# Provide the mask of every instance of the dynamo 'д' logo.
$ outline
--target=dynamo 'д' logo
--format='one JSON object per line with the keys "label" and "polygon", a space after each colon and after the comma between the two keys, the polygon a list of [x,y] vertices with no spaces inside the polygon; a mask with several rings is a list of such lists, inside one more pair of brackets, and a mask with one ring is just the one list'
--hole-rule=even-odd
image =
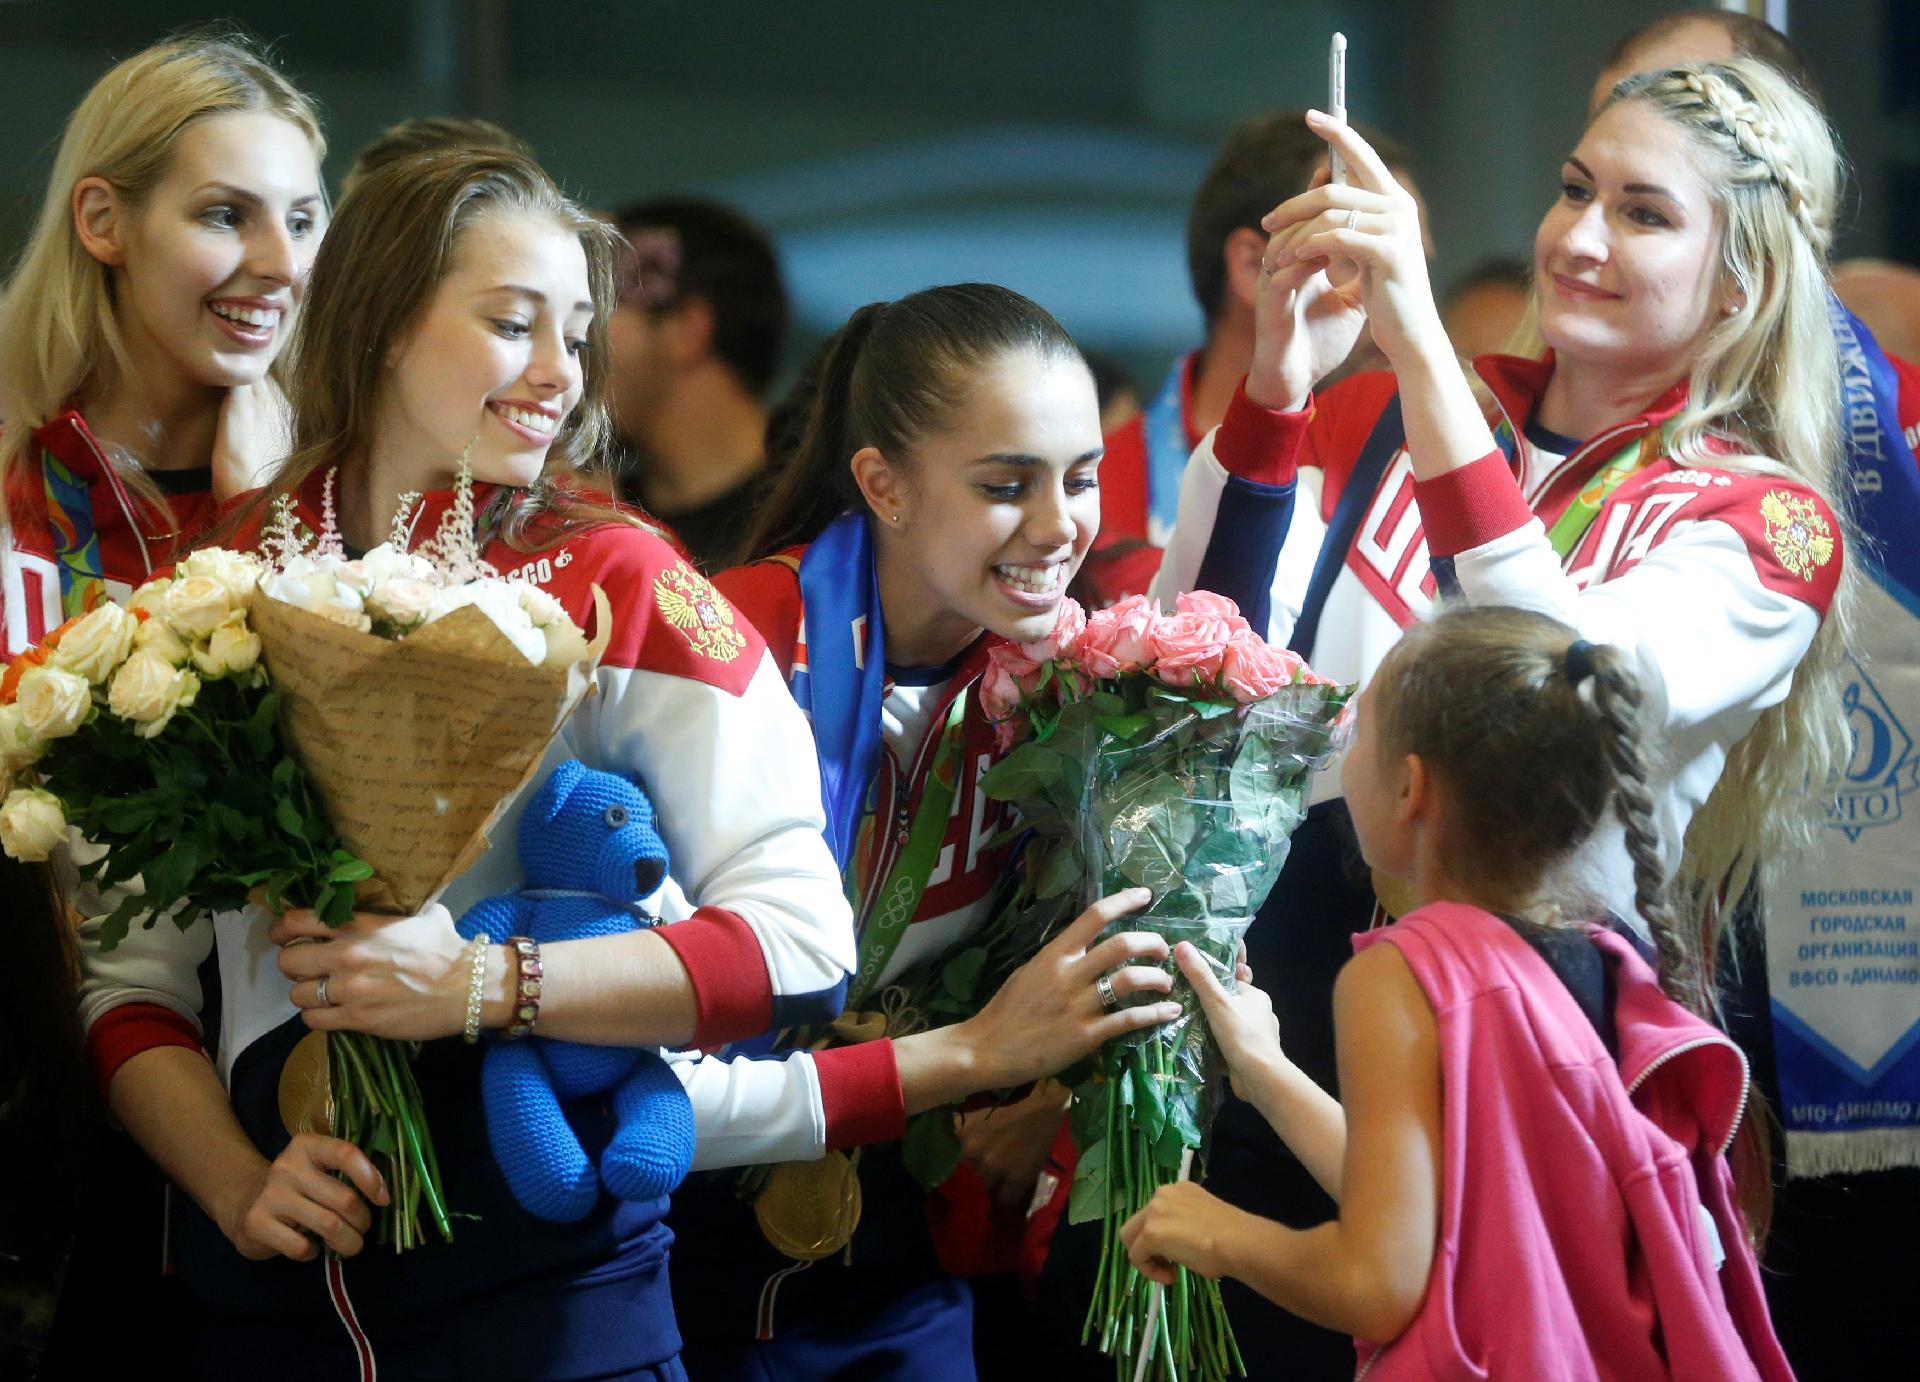
{"label": "dynamo '\u0434' logo", "polygon": [[1914,753],[1914,741],[1857,659],[1850,653],[1845,661],[1851,676],[1843,695],[1852,748],[1843,777],[1828,808],[1827,825],[1844,831],[1850,841],[1858,841],[1862,830],[1894,824],[1901,818],[1903,792],[1920,789],[1920,757]]}

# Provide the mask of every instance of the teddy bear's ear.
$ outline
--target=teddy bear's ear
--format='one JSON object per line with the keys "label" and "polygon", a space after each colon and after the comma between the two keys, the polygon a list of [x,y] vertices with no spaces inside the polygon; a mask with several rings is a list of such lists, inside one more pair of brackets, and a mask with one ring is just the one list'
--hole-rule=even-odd
{"label": "teddy bear's ear", "polygon": [[559,816],[567,801],[589,771],[578,759],[570,759],[559,764],[528,806],[527,816],[549,824]]}

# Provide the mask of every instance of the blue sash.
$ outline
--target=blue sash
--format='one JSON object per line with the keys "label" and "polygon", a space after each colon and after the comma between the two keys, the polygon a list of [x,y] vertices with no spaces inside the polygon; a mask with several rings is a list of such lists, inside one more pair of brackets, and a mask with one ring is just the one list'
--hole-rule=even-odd
{"label": "blue sash", "polygon": [[1920,468],[1898,425],[1898,380],[1892,365],[1864,323],[1832,298],[1833,329],[1841,357],[1842,405],[1848,444],[1847,466],[1857,526],[1867,542],[1859,556],[1868,575],[1916,618],[1920,618]]}
{"label": "blue sash", "polygon": [[884,685],[884,641],[874,556],[865,513],[848,513],[835,520],[808,546],[798,568],[807,656],[796,661],[789,679],[793,697],[812,722],[821,774],[827,841],[843,873],[851,863],[869,791],[879,762]]}
{"label": "blue sash", "polygon": [[1920,912],[1913,903],[1920,886],[1920,595],[1920,468],[1898,425],[1898,375],[1867,329],[1835,299],[1830,319],[1841,358],[1840,385],[1852,506],[1860,537],[1851,553],[1868,579],[1845,669],[1844,707],[1853,741],[1849,760],[1827,803],[1826,820],[1812,847],[1783,860],[1766,903],[1768,978],[1788,1164],[1792,1175],[1846,1173],[1920,1164]]}

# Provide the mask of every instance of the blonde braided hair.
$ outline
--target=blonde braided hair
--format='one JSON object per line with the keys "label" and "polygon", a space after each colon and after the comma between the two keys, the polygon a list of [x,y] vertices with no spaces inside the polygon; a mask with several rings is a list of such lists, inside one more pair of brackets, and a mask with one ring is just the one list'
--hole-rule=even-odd
{"label": "blonde braided hair", "polygon": [[1777,124],[1766,116],[1755,101],[1710,67],[1675,70],[1687,89],[1698,95],[1746,157],[1780,189],[1793,216],[1809,239],[1824,253],[1831,240],[1830,207],[1821,207],[1809,182],[1797,165],[1793,150]]}
{"label": "blonde braided hair", "polygon": [[[1669,433],[1676,458],[1691,464],[1787,476],[1817,493],[1837,515],[1850,552],[1853,532],[1842,474],[1845,429],[1839,406],[1839,360],[1831,329],[1827,257],[1844,174],[1840,153],[1824,115],[1789,78],[1754,58],[1635,74],[1618,84],[1593,120],[1625,101],[1643,105],[1687,134],[1715,200],[1721,235],[1720,270],[1732,290],[1730,309],[1704,338],[1690,363],[1689,396]],[[1851,750],[1841,705],[1842,661],[1853,627],[1858,575],[1849,561],[1813,644],[1796,670],[1787,700],[1766,710],[1730,752],[1720,780],[1689,823],[1677,892],[1682,905],[1696,905],[1725,891],[1729,907],[1766,862],[1785,857],[1817,827],[1821,792],[1806,785],[1832,782]],[[1528,331],[1538,341],[1537,314],[1529,313]],[[1725,455],[1727,441],[1743,455]]]}

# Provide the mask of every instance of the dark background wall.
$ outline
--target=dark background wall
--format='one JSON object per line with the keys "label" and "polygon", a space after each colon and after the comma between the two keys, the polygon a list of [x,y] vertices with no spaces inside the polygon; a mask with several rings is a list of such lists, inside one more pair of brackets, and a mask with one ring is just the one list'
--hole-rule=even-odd
{"label": "dark background wall", "polygon": [[[1648,0],[1403,0],[924,0],[911,6],[846,0],[239,0],[13,0],[0,6],[0,248],[10,255],[33,212],[64,115],[107,64],[179,26],[229,19],[276,44],[288,68],[326,107],[335,179],[356,147],[392,121],[422,113],[488,114],[526,137],[567,188],[598,206],[691,186],[730,196],[777,231],[794,285],[801,339],[822,333],[860,302],[970,275],[1005,281],[1046,301],[1085,342],[1114,351],[1151,376],[1197,332],[1179,249],[1185,204],[1215,142],[1236,118],[1255,109],[1323,102],[1326,38],[1336,26],[1349,34],[1353,112],[1395,133],[1414,150],[1440,250],[1441,283],[1490,253],[1524,254],[1579,123],[1598,58],[1623,31],[1676,6]],[[1920,55],[1920,6],[1909,0],[1795,0],[1788,23],[1826,85],[1835,122],[1854,161],[1862,200],[1840,252],[1914,259],[1920,200],[1920,84],[1902,79]]]}

